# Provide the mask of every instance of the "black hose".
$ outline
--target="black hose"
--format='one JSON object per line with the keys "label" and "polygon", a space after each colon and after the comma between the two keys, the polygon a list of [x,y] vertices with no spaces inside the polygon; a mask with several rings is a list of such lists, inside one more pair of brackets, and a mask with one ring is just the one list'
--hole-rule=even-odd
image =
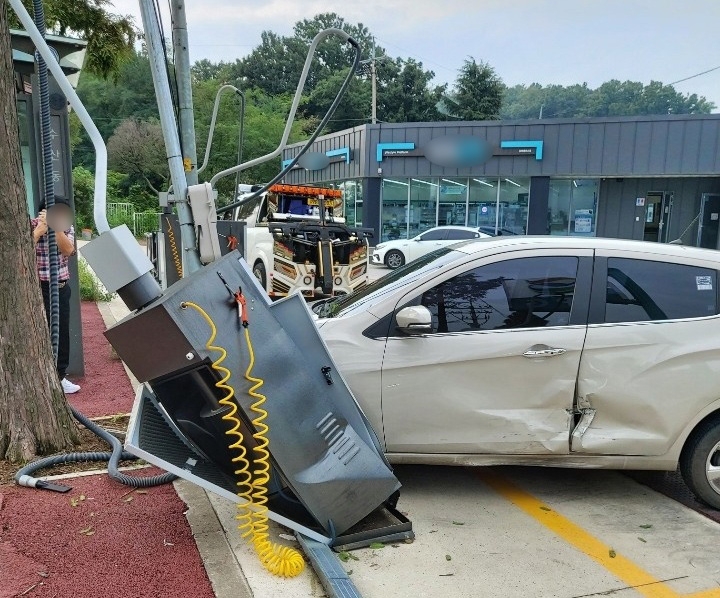
{"label": "black hose", "polygon": [[[43,159],[43,195],[47,212],[55,203],[50,113],[49,100],[49,89],[47,63],[37,50],[34,55],[38,66],[38,75],[40,114],[40,128]],[[49,320],[51,341],[54,359],[57,364],[59,343],[59,303],[58,270],[59,264],[55,231],[48,227],[49,291],[50,316]],[[33,5],[35,24],[41,35],[45,39],[46,31],[44,10],[42,0],[34,0]]]}
{"label": "black hose", "polygon": [[143,477],[138,477],[127,475],[118,470],[120,461],[137,460],[136,456],[124,451],[121,442],[113,435],[75,409],[71,406],[71,411],[76,420],[109,444],[113,452],[86,452],[70,453],[46,457],[27,464],[14,475],[15,479],[20,485],[35,487],[35,478],[31,475],[42,469],[57,465],[74,462],[101,461],[108,461],[108,473],[111,478],[125,485],[137,488],[156,486],[171,482],[178,478],[174,474],[166,473],[155,476]]}
{"label": "black hose", "polygon": [[234,202],[216,210],[218,215],[222,214],[235,208],[252,201],[267,191],[273,185],[285,177],[286,174],[292,170],[302,156],[309,150],[311,146],[323,130],[333,115],[344,96],[351,81],[357,70],[360,61],[361,51],[358,43],[352,38],[348,38],[348,42],[355,50],[355,56],[354,61],[339,91],[330,107],[314,132],[297,154],[270,182],[266,183],[258,190],[241,200]]}

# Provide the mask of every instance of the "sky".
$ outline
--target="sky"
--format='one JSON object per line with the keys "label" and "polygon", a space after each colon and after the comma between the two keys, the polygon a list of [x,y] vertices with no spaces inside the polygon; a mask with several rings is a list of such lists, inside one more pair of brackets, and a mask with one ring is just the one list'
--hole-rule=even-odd
{"label": "sky", "polygon": [[[466,57],[488,62],[508,86],[533,83],[570,85],[583,82],[594,88],[611,79],[671,83],[720,66],[720,0],[365,0],[361,2],[326,0],[186,0],[191,62],[206,58],[214,62],[233,61],[249,53],[260,41],[261,31],[270,30],[282,35],[290,35],[295,22],[322,12],[335,12],[352,24],[363,23],[389,55],[420,60],[426,68],[434,71],[436,83],[453,82]],[[676,84],[675,89],[683,93],[696,93],[715,103],[720,113],[720,67],[711,72]],[[134,16],[137,26],[141,26],[137,0],[110,0],[115,13]],[[169,17],[164,23],[167,35],[170,30]]]}

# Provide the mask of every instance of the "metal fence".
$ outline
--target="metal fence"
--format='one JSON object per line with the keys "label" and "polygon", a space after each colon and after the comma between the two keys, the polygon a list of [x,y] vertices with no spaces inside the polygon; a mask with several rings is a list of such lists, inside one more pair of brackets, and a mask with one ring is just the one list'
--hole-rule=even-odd
{"label": "metal fence", "polygon": [[139,238],[147,233],[157,231],[159,224],[159,213],[150,212],[133,213],[133,230],[134,236]]}
{"label": "metal fence", "polygon": [[107,216],[109,220],[120,220],[128,222],[132,219],[134,212],[134,206],[130,203],[107,203]]}

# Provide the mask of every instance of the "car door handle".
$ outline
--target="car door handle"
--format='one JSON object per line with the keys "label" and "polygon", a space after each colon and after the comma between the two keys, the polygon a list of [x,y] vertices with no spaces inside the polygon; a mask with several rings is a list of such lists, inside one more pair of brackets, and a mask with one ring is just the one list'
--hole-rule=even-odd
{"label": "car door handle", "polygon": [[529,349],[523,353],[523,356],[529,358],[550,357],[560,355],[566,353],[566,349],[562,348],[555,348],[544,346],[534,346]]}

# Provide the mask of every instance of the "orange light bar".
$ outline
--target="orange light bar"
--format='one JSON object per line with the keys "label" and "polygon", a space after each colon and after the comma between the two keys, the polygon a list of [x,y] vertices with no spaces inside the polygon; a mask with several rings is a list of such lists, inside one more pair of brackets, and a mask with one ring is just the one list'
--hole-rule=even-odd
{"label": "orange light bar", "polygon": [[324,195],[325,197],[334,198],[342,198],[342,191],[337,189],[322,188],[297,185],[277,184],[270,187],[269,192],[280,194],[288,194],[312,196]]}

